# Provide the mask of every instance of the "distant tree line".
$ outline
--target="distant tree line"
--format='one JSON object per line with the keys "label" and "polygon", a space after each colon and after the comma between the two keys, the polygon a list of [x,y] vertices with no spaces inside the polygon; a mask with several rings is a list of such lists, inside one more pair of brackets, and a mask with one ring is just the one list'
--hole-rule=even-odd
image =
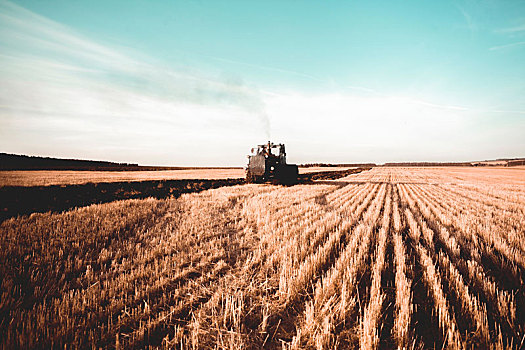
{"label": "distant tree line", "polygon": [[[514,159],[513,160],[507,159],[499,159],[495,161],[487,161],[465,162],[400,162],[386,163],[381,166],[394,167],[426,167],[433,166],[431,167],[448,166],[506,166],[514,166],[525,165],[525,159]],[[501,163],[495,163],[499,161]]]}
{"label": "distant tree line", "polygon": [[472,166],[472,162],[394,162],[392,163],[387,163],[383,164],[383,166],[390,167],[418,167],[439,166]]}
{"label": "distant tree line", "polygon": [[121,163],[105,161],[84,160],[72,159],[63,159],[47,157],[31,156],[0,153],[0,170],[80,170],[93,171],[97,170],[104,171],[146,171],[169,170],[213,169],[240,169],[243,167],[189,167],[167,166],[142,166],[135,163]]}
{"label": "distant tree line", "polygon": [[525,165],[525,158],[517,158],[515,159],[497,159],[501,164],[493,163],[496,161],[458,162],[390,162],[379,165],[372,163],[335,163],[337,164],[329,163],[311,163],[301,164],[298,166],[307,168],[310,167],[374,167],[378,166],[393,167],[428,167],[451,166],[460,166],[464,167],[477,166],[514,166]]}
{"label": "distant tree line", "polygon": [[109,169],[116,170],[120,170],[128,168],[137,168],[139,164],[123,163],[118,163],[106,161],[79,160],[77,159],[61,159],[45,157],[31,156],[0,153],[0,170],[95,170],[104,170]]}

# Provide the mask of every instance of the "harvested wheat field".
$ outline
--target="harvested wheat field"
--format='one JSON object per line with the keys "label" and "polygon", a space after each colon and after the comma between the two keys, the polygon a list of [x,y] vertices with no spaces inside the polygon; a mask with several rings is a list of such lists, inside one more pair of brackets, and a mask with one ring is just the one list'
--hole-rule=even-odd
{"label": "harvested wheat field", "polygon": [[2,348],[100,347],[113,348],[286,348],[326,349],[331,348],[523,348],[525,330],[525,179],[522,170],[462,168],[377,168],[340,179],[288,187],[268,185],[244,185],[215,189],[164,200],[127,200],[81,208],[58,214],[37,214],[7,220],[1,224],[0,251],[1,302],[0,336]]}
{"label": "harvested wheat field", "polygon": [[[142,171],[106,171],[58,170],[18,170],[0,171],[0,188],[6,186],[22,186],[26,187],[37,186],[70,185],[93,183],[135,182],[144,181],[154,181],[202,179],[213,180],[236,179],[245,177],[245,170],[242,168],[201,168],[198,169],[164,170]],[[300,174],[308,174],[318,172],[324,172],[343,171],[358,168],[356,167],[311,167],[309,168],[299,168]]]}
{"label": "harvested wheat field", "polygon": [[218,169],[206,168],[200,169],[165,170],[143,171],[90,171],[68,170],[22,170],[0,171],[0,187],[5,186],[28,186],[74,185],[77,184],[148,181],[203,179],[212,179],[216,180],[232,178],[244,178],[246,172],[241,168]]}

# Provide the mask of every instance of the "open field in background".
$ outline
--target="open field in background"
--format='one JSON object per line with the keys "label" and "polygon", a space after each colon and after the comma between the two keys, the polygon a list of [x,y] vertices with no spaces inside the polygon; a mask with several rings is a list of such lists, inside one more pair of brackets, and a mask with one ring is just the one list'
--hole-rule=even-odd
{"label": "open field in background", "polygon": [[193,179],[215,179],[244,178],[245,174],[244,169],[240,168],[233,168],[231,169],[200,169],[178,170],[138,171],[85,171],[63,170],[48,170],[26,171],[22,170],[6,171],[0,171],[0,186],[28,186],[73,185],[92,183],[127,182],[134,181],[151,181],[170,180]]}
{"label": "open field in background", "polygon": [[352,169],[356,169],[359,167],[308,167],[302,168],[304,167],[299,167],[299,174],[307,174],[317,172],[325,172],[338,171],[342,171]]}
{"label": "open field in background", "polygon": [[525,179],[522,169],[438,168],[374,168],[342,179],[286,187],[254,184],[220,188],[167,199],[126,200],[86,207],[59,214],[39,214],[7,220],[0,224],[0,348],[62,347],[66,344],[101,347],[244,348],[413,348],[523,348],[525,325]]}
{"label": "open field in background", "polygon": [[[182,180],[202,179],[211,180],[221,180],[233,178],[245,178],[245,172],[243,168],[218,169],[208,169],[204,168],[201,169],[167,170],[145,171],[86,171],[64,170],[32,170],[28,171],[24,170],[0,171],[0,187],[5,186],[27,186],[74,185],[90,183],[101,183],[120,182],[143,181]],[[299,168],[300,174],[325,171],[335,171],[353,169],[349,167],[313,167],[311,168]]]}

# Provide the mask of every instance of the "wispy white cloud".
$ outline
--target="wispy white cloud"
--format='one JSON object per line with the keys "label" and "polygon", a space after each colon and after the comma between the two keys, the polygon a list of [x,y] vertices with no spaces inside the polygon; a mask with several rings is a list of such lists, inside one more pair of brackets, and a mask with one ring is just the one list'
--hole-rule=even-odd
{"label": "wispy white cloud", "polygon": [[507,44],[490,47],[489,50],[492,51],[517,47],[525,45],[525,41],[521,41],[519,42],[511,43]]}
{"label": "wispy white cloud", "polygon": [[277,68],[279,67],[274,67],[257,64],[253,64],[236,60],[233,60],[215,56],[206,55],[206,57],[210,58],[214,60],[223,62],[230,63],[237,65],[241,65],[253,68],[260,70],[277,72],[284,73],[289,75],[293,75],[309,79],[315,81],[319,82],[323,80],[310,74],[305,73],[292,70]]}
{"label": "wispy white cloud", "polygon": [[406,103],[416,105],[428,106],[428,107],[446,110],[463,111],[469,111],[470,109],[471,108],[460,106],[451,105],[439,104],[433,103],[417,99],[403,99]]}
{"label": "wispy white cloud", "polygon": [[[199,104],[230,104],[254,110],[262,105],[257,90],[223,79],[207,77],[199,74],[173,70],[159,63],[133,57],[110,47],[98,44],[75,34],[68,33],[69,29],[37,15],[32,14],[18,6],[7,3],[17,16],[2,14],[14,20],[2,22],[0,42],[5,43],[9,54],[1,57],[5,65],[3,70],[5,74],[23,72],[22,66],[32,72],[37,71],[41,74],[33,77],[38,78],[45,76],[50,80],[52,73],[63,79],[68,78],[78,84],[80,79],[87,84],[103,82],[115,88],[133,90],[152,96],[171,99],[175,103],[180,101]],[[29,20],[22,20],[27,15]]]}
{"label": "wispy white cloud", "polygon": [[377,94],[379,93],[375,90],[371,88],[360,86],[350,85],[346,85],[341,88],[357,91],[369,93]]}
{"label": "wispy white cloud", "polygon": [[320,83],[324,86],[336,86],[341,89],[347,90],[351,90],[369,93],[377,93],[376,90],[367,87],[354,85],[346,85],[340,86],[334,83],[334,81],[321,78],[314,75],[303,72],[275,67],[258,64],[255,64],[214,56],[198,54],[201,56],[220,62],[230,63],[235,66],[244,66],[252,68],[263,71],[282,73],[288,75],[304,78],[315,82]]}
{"label": "wispy white cloud", "polygon": [[469,28],[470,32],[474,33],[475,32],[479,29],[478,28],[477,24],[473,18],[470,13],[469,13],[462,7],[456,4],[455,5],[455,6],[459,11],[462,15],[468,28]]}
{"label": "wispy white cloud", "polygon": [[482,110],[479,112],[488,113],[500,113],[502,114],[513,115],[517,114],[521,115],[525,115],[525,110],[515,110],[497,109],[490,109],[488,110]]}
{"label": "wispy white cloud", "polygon": [[517,33],[521,33],[525,32],[525,23],[523,23],[518,25],[510,27],[496,29],[495,32],[500,33],[507,33],[512,34]]}
{"label": "wispy white cloud", "polygon": [[88,39],[77,33],[70,28],[55,22],[8,1],[2,0],[0,4],[0,21],[1,25],[0,40],[7,45],[7,49],[19,52],[34,52],[35,48],[42,50],[47,54],[58,54],[64,59],[74,59],[78,62],[98,63],[108,67],[117,67],[121,70],[126,69],[134,69],[138,62],[117,51]]}
{"label": "wispy white cloud", "polygon": [[[256,88],[247,86],[240,81],[234,81],[220,77],[211,77],[195,71],[176,70],[141,54],[98,43],[64,26],[7,1],[0,1],[0,44],[3,48],[0,58],[0,122],[2,133],[0,147],[26,153],[33,141],[32,154],[47,147],[53,152],[51,145],[64,150],[70,146],[59,140],[69,140],[76,134],[77,145],[89,149],[95,142],[108,144],[120,139],[122,152],[144,147],[132,137],[152,140],[176,149],[190,140],[213,140],[234,139],[235,135],[259,135],[267,139],[270,127],[262,95]],[[28,140],[28,133],[39,134]],[[183,154],[182,147],[174,153]],[[215,147],[208,153],[214,153]]]}

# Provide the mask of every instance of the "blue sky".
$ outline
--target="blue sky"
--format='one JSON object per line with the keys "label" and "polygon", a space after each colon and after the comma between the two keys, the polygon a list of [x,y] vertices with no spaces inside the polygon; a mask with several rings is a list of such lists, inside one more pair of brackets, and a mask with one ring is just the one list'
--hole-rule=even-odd
{"label": "blue sky", "polygon": [[254,145],[269,139],[287,143],[290,161],[307,162],[453,161],[525,156],[525,1],[310,1],[0,1],[0,151],[36,155],[98,159],[165,165],[244,165],[246,152]]}

